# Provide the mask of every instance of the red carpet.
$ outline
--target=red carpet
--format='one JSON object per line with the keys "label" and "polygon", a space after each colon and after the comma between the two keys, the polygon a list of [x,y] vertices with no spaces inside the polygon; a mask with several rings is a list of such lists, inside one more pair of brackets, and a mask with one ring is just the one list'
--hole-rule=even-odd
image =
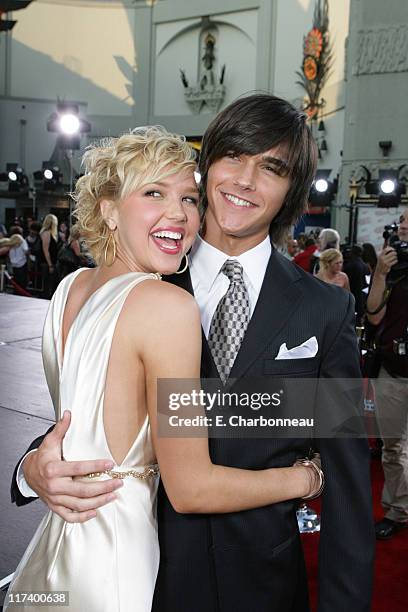
{"label": "red carpet", "polygon": [[[406,612],[408,608],[408,584],[407,580],[408,558],[408,527],[389,541],[377,541],[374,590],[372,612]],[[304,534],[302,538],[308,571],[312,608],[313,612],[316,612],[317,576],[317,557],[319,534]],[[380,502],[383,480],[383,474],[380,460],[376,459],[372,461],[372,481],[374,505],[374,513],[376,521],[384,517]],[[317,510],[319,506],[317,502],[310,504]]]}

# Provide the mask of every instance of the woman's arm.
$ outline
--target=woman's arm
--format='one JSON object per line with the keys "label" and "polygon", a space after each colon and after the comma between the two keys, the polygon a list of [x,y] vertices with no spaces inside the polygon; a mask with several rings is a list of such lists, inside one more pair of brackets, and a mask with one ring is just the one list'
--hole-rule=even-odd
{"label": "woman's arm", "polygon": [[377,312],[375,312],[384,302],[384,297],[386,289],[386,279],[393,265],[397,263],[397,256],[395,250],[391,247],[387,247],[378,255],[377,265],[373,276],[370,290],[367,299],[366,309],[368,314],[367,319],[374,325],[379,325],[384,317],[386,312],[386,304]]}
{"label": "woman's arm", "polygon": [[200,376],[201,332],[199,309],[193,298],[185,292],[166,283],[160,283],[161,287],[155,287],[144,295],[146,312],[143,320],[147,322],[138,338],[140,354],[146,372],[147,401],[154,445],[163,482],[168,496],[176,511],[184,513],[223,513],[253,508],[309,495],[316,485],[313,470],[302,466],[268,469],[256,471],[231,468],[213,464],[210,458],[206,431],[202,430],[202,437],[194,438],[183,437],[171,438],[158,435],[157,394],[157,378],[192,380],[191,388]]}
{"label": "woman's arm", "polygon": [[342,272],[343,278],[344,283],[343,284],[344,289],[350,291],[350,285],[348,275],[346,273]]}

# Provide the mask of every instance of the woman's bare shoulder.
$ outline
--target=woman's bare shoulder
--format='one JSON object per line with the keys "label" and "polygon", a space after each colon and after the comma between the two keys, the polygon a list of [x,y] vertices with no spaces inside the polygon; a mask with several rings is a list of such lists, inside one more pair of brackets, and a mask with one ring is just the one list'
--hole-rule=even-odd
{"label": "woman's bare shoulder", "polygon": [[198,308],[195,300],[193,296],[185,290],[166,281],[160,281],[153,279],[146,279],[132,290],[129,298],[129,302],[142,308],[148,307],[159,311],[166,310],[173,307],[186,308]]}
{"label": "woman's bare shoulder", "polygon": [[173,325],[178,326],[183,323],[199,321],[199,311],[198,306],[193,296],[183,289],[165,281],[159,281],[152,279],[147,279],[132,289],[127,300],[125,307],[125,316],[136,321],[143,320],[148,325],[153,322],[160,327],[168,325],[170,321]]}

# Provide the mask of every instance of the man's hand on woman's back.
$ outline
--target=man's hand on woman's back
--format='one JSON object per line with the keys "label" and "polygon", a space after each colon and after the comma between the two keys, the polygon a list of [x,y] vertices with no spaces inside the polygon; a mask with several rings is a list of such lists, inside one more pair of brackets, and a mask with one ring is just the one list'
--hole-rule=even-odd
{"label": "man's hand on woman's back", "polygon": [[76,479],[91,473],[100,472],[114,467],[114,462],[109,460],[77,461],[63,461],[62,456],[62,442],[70,424],[71,415],[70,411],[65,411],[62,418],[51,432],[47,434],[36,452],[29,454],[24,461],[23,466],[24,475],[28,484],[47,505],[53,511],[66,521],[72,523],[82,523],[96,516],[96,509],[116,499],[114,491],[123,485],[123,481],[119,479],[112,479],[95,482],[84,482]]}

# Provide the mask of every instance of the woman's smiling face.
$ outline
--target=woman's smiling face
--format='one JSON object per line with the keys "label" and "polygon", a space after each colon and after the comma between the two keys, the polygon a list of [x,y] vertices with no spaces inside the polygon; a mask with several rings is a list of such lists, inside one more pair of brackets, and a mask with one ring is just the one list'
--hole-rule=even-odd
{"label": "woman's smiling face", "polygon": [[118,257],[126,263],[130,270],[171,274],[178,270],[183,256],[190,248],[199,228],[198,191],[194,176],[193,170],[188,168],[167,176],[158,182],[146,184],[118,203],[113,205],[106,201],[101,203],[102,213],[116,224],[115,236]]}

